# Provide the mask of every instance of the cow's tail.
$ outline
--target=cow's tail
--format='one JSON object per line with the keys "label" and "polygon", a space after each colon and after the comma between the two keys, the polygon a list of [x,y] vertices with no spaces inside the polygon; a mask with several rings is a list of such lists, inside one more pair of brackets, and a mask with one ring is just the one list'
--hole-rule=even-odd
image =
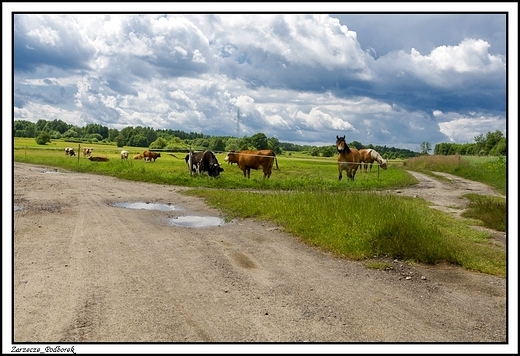
{"label": "cow's tail", "polygon": [[173,156],[175,158],[181,160],[185,160],[183,158],[179,158],[173,154],[172,153],[168,153],[168,155]]}
{"label": "cow's tail", "polygon": [[275,159],[276,169],[280,171],[277,160],[276,156]]}

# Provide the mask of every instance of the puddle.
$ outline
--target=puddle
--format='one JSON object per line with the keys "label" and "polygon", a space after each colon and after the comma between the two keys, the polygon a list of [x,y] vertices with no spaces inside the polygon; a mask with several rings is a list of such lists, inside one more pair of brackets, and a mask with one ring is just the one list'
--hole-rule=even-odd
{"label": "puddle", "polygon": [[23,209],[22,208],[18,206],[14,205],[14,211],[18,211]]}
{"label": "puddle", "polygon": [[204,227],[221,226],[226,224],[224,219],[216,217],[206,216],[181,216],[169,219],[170,223],[176,226],[185,227],[191,227],[195,228],[200,227]]}
{"label": "puddle", "polygon": [[173,211],[183,210],[182,208],[169,204],[158,203],[154,203],[136,202],[135,203],[121,202],[122,203],[117,203],[111,204],[116,207],[117,207],[133,209],[150,210]]}

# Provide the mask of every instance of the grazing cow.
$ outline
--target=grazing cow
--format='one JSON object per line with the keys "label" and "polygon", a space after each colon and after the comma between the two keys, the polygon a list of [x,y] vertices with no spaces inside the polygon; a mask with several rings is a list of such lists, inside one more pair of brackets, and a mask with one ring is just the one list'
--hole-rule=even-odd
{"label": "grazing cow", "polygon": [[161,157],[161,154],[156,152],[152,152],[152,151],[147,150],[143,152],[143,155],[145,162],[151,162],[152,158],[153,159],[154,163],[157,158]]}
{"label": "grazing cow", "polygon": [[93,148],[83,148],[83,156],[86,157],[91,156],[92,154]]}
{"label": "grazing cow", "polygon": [[[207,173],[211,177],[218,177],[224,169],[220,165],[216,157],[212,151],[205,151],[203,152],[192,153],[192,158],[191,162],[192,166],[191,168],[192,172],[201,173]],[[190,169],[189,164],[189,153],[185,157],[186,164],[188,165],[188,169]]]}
{"label": "grazing cow", "polygon": [[135,160],[139,160],[144,158],[145,157],[141,154],[136,154],[138,155],[134,155],[133,158]]}
{"label": "grazing cow", "polygon": [[75,152],[73,148],[67,147],[65,149],[65,155],[68,156],[75,156]]}
{"label": "grazing cow", "polygon": [[263,170],[264,175],[264,179],[270,177],[272,172],[273,163],[277,162],[276,163],[276,169],[280,170],[279,169],[276,156],[273,150],[243,150],[239,152],[234,151],[230,151],[225,158],[225,161],[229,163],[237,163],[240,169],[243,171],[244,177],[250,178],[250,170],[252,169],[256,170],[261,166]]}
{"label": "grazing cow", "polygon": [[121,154],[121,159],[127,160],[128,159],[128,155],[129,155],[128,151],[124,150],[122,150],[120,156]]}
{"label": "grazing cow", "polygon": [[106,157],[93,156],[90,156],[87,158],[91,161],[101,161],[106,162],[110,160]]}

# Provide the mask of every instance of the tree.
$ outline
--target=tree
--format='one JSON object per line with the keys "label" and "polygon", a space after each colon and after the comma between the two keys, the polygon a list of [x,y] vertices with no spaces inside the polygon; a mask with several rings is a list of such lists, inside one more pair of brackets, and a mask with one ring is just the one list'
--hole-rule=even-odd
{"label": "tree", "polygon": [[239,139],[235,138],[229,138],[226,143],[225,150],[228,151],[238,151],[240,147]]}
{"label": "tree", "polygon": [[152,149],[163,149],[168,145],[168,141],[161,137],[159,137],[149,145],[149,148]]}
{"label": "tree", "polygon": [[488,132],[486,136],[486,139],[484,147],[486,154],[489,154],[494,147],[498,144],[503,137],[503,133],[499,130],[494,131],[496,132]]}
{"label": "tree", "polygon": [[272,137],[267,140],[269,150],[270,149],[271,149],[278,155],[282,154],[282,150],[280,146],[280,143],[278,139],[274,137]]}
{"label": "tree", "polygon": [[35,138],[37,144],[40,145],[44,145],[51,142],[51,138],[50,134],[44,131],[41,131],[39,135]]}
{"label": "tree", "polygon": [[363,148],[363,146],[360,142],[356,141],[352,141],[349,145],[350,147],[354,147],[354,148],[358,149],[358,150]]}
{"label": "tree", "polygon": [[207,148],[215,152],[221,152],[225,151],[225,144],[222,138],[218,137],[216,138],[210,139],[210,144]]}
{"label": "tree", "polygon": [[61,136],[64,138],[78,138],[78,133],[74,130],[72,128],[68,130]]}
{"label": "tree", "polygon": [[258,133],[254,135],[251,138],[250,142],[254,148],[259,150],[268,149],[268,145],[267,136],[263,133]]}
{"label": "tree", "polygon": [[423,154],[427,154],[432,150],[431,148],[431,144],[428,142],[422,142],[420,146],[420,153]]}

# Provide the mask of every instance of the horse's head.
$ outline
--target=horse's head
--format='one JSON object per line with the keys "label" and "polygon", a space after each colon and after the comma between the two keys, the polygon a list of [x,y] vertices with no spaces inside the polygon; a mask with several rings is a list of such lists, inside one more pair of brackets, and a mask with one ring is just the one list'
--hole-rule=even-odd
{"label": "horse's head", "polygon": [[346,151],[348,152],[349,150],[348,145],[347,145],[345,140],[345,136],[342,137],[336,136],[336,147],[339,154],[340,152],[340,154]]}
{"label": "horse's head", "polygon": [[380,164],[380,167],[385,170],[387,169],[387,160],[382,160]]}

